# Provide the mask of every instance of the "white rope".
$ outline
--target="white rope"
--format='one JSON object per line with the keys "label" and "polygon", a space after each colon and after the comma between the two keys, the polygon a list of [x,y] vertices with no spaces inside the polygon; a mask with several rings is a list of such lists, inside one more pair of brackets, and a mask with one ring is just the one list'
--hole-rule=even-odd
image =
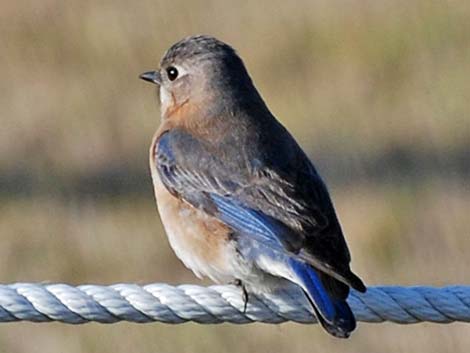
{"label": "white rope", "polygon": [[[215,323],[228,322],[240,324],[253,322],[278,323],[289,321],[304,323],[315,323],[308,303],[302,294],[297,291],[258,295],[250,294],[246,313],[241,289],[234,286],[218,286],[204,287],[193,285],[172,286],[165,284],[151,284],[143,286],[132,284],[118,284],[109,286],[91,285],[83,285],[76,287],[64,284],[44,284],[19,283],[8,285],[0,285],[0,322],[27,321],[40,322],[59,321],[72,324],[78,324],[90,322],[113,323],[118,321],[180,323],[191,321],[202,323]],[[369,287],[367,293],[363,294],[353,291],[348,300],[356,316],[357,320],[376,323],[386,321],[404,324],[426,321],[445,323],[456,321],[470,322],[470,286],[453,286],[440,288],[426,287]]]}

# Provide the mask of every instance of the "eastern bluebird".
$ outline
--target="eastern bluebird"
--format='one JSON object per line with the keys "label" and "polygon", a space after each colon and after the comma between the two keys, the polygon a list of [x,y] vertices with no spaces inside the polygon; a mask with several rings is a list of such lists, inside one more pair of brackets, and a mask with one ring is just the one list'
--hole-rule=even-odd
{"label": "eastern bluebird", "polygon": [[346,301],[351,287],[361,292],[366,290],[365,284],[350,269],[350,255],[331,200],[326,187],[310,160],[287,130],[273,116],[255,87],[241,59],[232,47],[212,37],[206,36],[192,36],[179,41],[168,50],[161,61],[159,70],[144,73],[140,77],[159,86],[162,122],[153,139],[150,150],[150,166],[159,212],[170,243],[177,256],[199,277],[206,276],[218,283],[239,283],[244,291],[263,292],[294,284],[302,289],[311,304],[318,320],[329,334],[346,339],[356,326],[355,319]]}

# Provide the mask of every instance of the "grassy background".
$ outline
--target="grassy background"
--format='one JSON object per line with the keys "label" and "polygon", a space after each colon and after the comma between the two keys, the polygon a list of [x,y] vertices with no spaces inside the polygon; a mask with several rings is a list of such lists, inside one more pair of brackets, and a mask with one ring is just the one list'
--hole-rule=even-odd
{"label": "grassy background", "polygon": [[[353,255],[353,267],[368,284],[468,284],[470,241],[470,185],[470,120],[468,113],[470,98],[470,3],[466,1],[317,1],[305,0],[289,3],[285,1],[232,2],[208,1],[99,1],[0,1],[0,122],[0,282],[49,281],[80,283],[150,282],[201,283],[181,265],[170,250],[155,209],[147,164],[147,148],[159,121],[155,90],[136,78],[141,72],[154,68],[166,48],[181,37],[197,33],[210,33],[232,44],[239,51],[268,105],[311,155],[329,185]],[[470,345],[469,327],[463,324],[398,326],[393,324],[362,324],[348,342],[333,340],[317,327],[298,325],[201,326],[192,324],[174,326],[122,324],[73,326],[23,323],[0,325],[0,352],[286,352],[324,351],[333,352],[379,351],[384,352],[467,352]]]}

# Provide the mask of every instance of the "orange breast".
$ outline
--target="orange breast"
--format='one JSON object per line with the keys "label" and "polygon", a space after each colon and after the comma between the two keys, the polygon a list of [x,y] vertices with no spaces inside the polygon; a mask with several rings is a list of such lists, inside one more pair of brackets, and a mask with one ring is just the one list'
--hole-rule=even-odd
{"label": "orange breast", "polygon": [[184,264],[199,276],[206,276],[217,282],[228,282],[232,280],[232,271],[233,259],[238,256],[230,240],[230,231],[228,227],[215,218],[204,213],[172,195],[161,182],[155,164],[153,156],[153,147],[151,149],[150,165],[158,209],[170,243],[177,256],[182,260]]}

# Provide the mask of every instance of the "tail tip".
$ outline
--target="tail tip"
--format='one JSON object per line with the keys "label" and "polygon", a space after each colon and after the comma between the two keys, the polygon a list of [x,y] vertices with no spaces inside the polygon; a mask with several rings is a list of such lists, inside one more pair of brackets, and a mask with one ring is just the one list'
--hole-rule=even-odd
{"label": "tail tip", "polygon": [[353,317],[352,321],[348,319],[338,318],[333,325],[321,319],[320,318],[320,322],[324,329],[331,335],[337,338],[345,339],[349,338],[351,333],[356,327],[356,323]]}

